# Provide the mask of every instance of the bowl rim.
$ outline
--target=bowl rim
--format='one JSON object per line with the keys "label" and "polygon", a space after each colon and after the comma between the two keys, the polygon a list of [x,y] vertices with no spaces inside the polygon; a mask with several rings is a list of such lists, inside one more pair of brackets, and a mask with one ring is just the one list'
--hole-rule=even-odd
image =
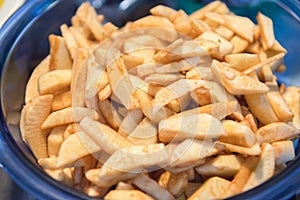
{"label": "bowl rim", "polygon": [[[46,199],[61,199],[62,197],[66,199],[96,199],[76,191],[74,189],[57,182],[44,173],[41,169],[37,167],[24,155],[20,155],[19,149],[10,135],[9,129],[6,124],[1,100],[0,125],[0,150],[5,153],[0,154],[0,162],[4,167],[4,169],[15,182],[28,192],[37,198]],[[1,88],[0,98],[2,95],[2,81],[3,71],[5,67],[6,56],[10,54],[10,48],[14,46],[17,41],[18,34],[39,16],[48,11],[48,8],[55,5],[60,1],[52,0],[29,0],[15,12],[3,26],[0,30],[0,43],[2,47],[0,48]],[[295,194],[296,190],[300,190],[300,156],[299,154],[293,162],[286,168],[258,187],[256,187],[248,191],[227,199],[235,200],[240,199],[268,199],[281,197],[283,198],[287,198]],[[31,12],[31,16],[27,14]]]}

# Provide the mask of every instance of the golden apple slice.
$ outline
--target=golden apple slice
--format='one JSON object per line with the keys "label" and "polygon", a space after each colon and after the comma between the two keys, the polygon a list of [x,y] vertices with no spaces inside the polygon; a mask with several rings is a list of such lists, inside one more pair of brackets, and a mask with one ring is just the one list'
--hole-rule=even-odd
{"label": "golden apple slice", "polygon": [[54,70],[46,73],[40,76],[38,82],[39,88],[39,92],[41,95],[48,94],[52,94],[56,92],[60,91],[69,87],[70,87],[71,81],[71,70],[65,69],[63,70]]}
{"label": "golden apple slice", "polygon": [[229,64],[234,68],[239,71],[241,71],[241,72],[250,67],[254,65],[259,63],[260,61],[259,57],[257,54],[241,53],[238,53],[234,54],[230,54],[225,56],[225,61]]}
{"label": "golden apple slice", "polygon": [[249,147],[244,147],[237,145],[230,144],[221,142],[218,141],[217,143],[224,145],[226,150],[230,151],[231,152],[239,153],[244,155],[257,156],[261,154],[261,149],[260,145],[256,142],[253,146]]}
{"label": "golden apple slice", "polygon": [[25,97],[25,103],[27,103],[32,99],[36,97],[40,96],[38,86],[38,80],[40,76],[48,72],[49,70],[49,68],[50,56],[47,56],[42,62],[38,64],[32,73],[29,80],[28,81],[26,86]]}
{"label": "golden apple slice", "polygon": [[130,27],[131,30],[141,28],[158,28],[169,29],[174,30],[174,26],[170,20],[164,17],[156,16],[151,16],[151,15],[139,19],[133,22]]}
{"label": "golden apple slice", "polygon": [[97,184],[100,186],[111,186],[111,184],[114,184],[119,181],[120,176],[127,174],[131,174],[132,173],[137,175],[144,169],[150,168],[148,167],[158,166],[167,162],[168,160],[168,156],[165,149],[164,144],[152,144],[150,145],[143,145],[137,146],[125,147],[119,150],[112,154],[104,164],[100,170],[98,174],[98,179]]}
{"label": "golden apple slice", "polygon": [[63,135],[67,127],[65,126],[61,126],[53,128],[49,135],[47,139],[47,148],[49,157],[52,156],[58,156],[59,150],[61,145],[63,141]]}
{"label": "golden apple slice", "polygon": [[266,50],[270,48],[274,45],[275,41],[274,31],[273,27],[273,23],[271,19],[268,17],[259,12],[257,16],[258,26],[259,24],[260,29],[261,39],[263,47]]}
{"label": "golden apple slice", "polygon": [[224,147],[223,145],[217,144],[210,142],[193,139],[186,139],[175,147],[170,156],[170,167],[187,167],[192,165],[195,163],[201,162],[203,160],[207,157],[214,155],[218,153],[225,148]]}
{"label": "golden apple slice", "polygon": [[236,155],[218,155],[218,156],[214,158],[195,168],[197,172],[201,175],[208,176],[217,176],[226,178],[230,177],[234,177],[237,174],[241,167],[244,161],[244,158],[240,156]]}
{"label": "golden apple slice", "polygon": [[172,200],[174,199],[173,195],[166,189],[165,189],[159,185],[156,181],[143,174],[140,174],[140,175],[133,179],[132,182],[132,183],[143,191],[157,199]]}
{"label": "golden apple slice", "polygon": [[274,92],[269,92],[266,94],[268,101],[270,104],[274,112],[280,121],[287,122],[291,121],[294,116],[288,105],[280,93],[278,92],[272,91]]}
{"label": "golden apple slice", "polygon": [[76,51],[76,52],[73,64],[71,78],[71,84],[70,88],[72,93],[72,106],[74,107],[78,106],[79,107],[83,107],[85,106],[84,99],[85,85],[87,77],[87,61],[84,61],[87,59],[88,55],[88,51],[86,49],[80,48]]}
{"label": "golden apple slice", "polygon": [[137,107],[141,109],[145,116],[149,119],[157,123],[161,121],[163,119],[167,117],[172,115],[174,113],[169,108],[165,107],[154,106],[152,97],[142,90],[138,88],[136,88],[132,95],[133,98]]}
{"label": "golden apple slice", "polygon": [[78,45],[74,37],[70,31],[67,25],[66,24],[62,24],[64,25],[61,25],[60,29],[62,33],[62,35],[65,40],[66,45],[70,53],[72,59],[75,59],[76,55],[76,50],[77,52]]}
{"label": "golden apple slice", "polygon": [[151,123],[151,121],[147,118],[145,117],[136,127],[128,136],[127,139],[136,145],[141,145],[154,144],[158,142],[157,131],[157,127]]}
{"label": "golden apple slice", "polygon": [[111,190],[106,196],[105,194],[104,200],[120,199],[133,200],[155,200],[152,197],[138,190]]}
{"label": "golden apple slice", "polygon": [[225,23],[224,25],[233,31],[239,36],[245,39],[250,42],[252,42],[254,38],[254,24],[249,18],[240,16],[232,15],[225,15],[224,17]]}
{"label": "golden apple slice", "polygon": [[272,143],[272,145],[275,150],[275,158],[276,166],[279,166],[286,163],[287,162],[294,159],[295,157],[295,151],[294,146],[292,141],[280,141]]}
{"label": "golden apple slice", "polygon": [[58,156],[57,161],[56,167],[59,168],[63,168],[68,165],[83,157],[100,151],[101,149],[87,134],[81,131],[73,134],[68,137],[61,145]]}
{"label": "golden apple slice", "polygon": [[143,113],[140,109],[137,109],[129,111],[122,121],[121,123],[118,131],[119,133],[129,135],[137,126],[143,119]]}
{"label": "golden apple slice", "polygon": [[172,21],[174,17],[177,12],[177,11],[169,7],[163,5],[160,5],[156,6],[150,9],[150,13],[153,15],[165,17]]}
{"label": "golden apple slice", "polygon": [[99,115],[95,110],[87,108],[77,107],[71,107],[53,112],[49,115],[43,123],[41,127],[43,129],[52,128],[58,126],[65,125],[73,123],[80,122],[84,117],[88,117],[92,119],[97,120],[99,119]]}
{"label": "golden apple slice", "polygon": [[188,198],[188,200],[207,199],[222,199],[224,195],[226,192],[226,190],[230,184],[230,181],[227,180],[219,177],[213,177],[204,182],[204,183],[192,196]]}
{"label": "golden apple slice", "polygon": [[80,128],[85,132],[106,152],[110,154],[114,153],[114,152],[119,150],[121,148],[129,146],[133,146],[133,144],[125,138],[110,127],[99,122],[86,117],[80,123]]}
{"label": "golden apple slice", "polygon": [[296,128],[292,125],[282,122],[275,122],[264,126],[258,129],[256,133],[258,143],[262,144],[265,142],[271,143],[274,142],[281,140],[283,140],[295,137],[299,134],[300,134],[300,130]]}
{"label": "golden apple slice", "polygon": [[240,169],[231,182],[226,191],[224,197],[225,198],[241,193],[245,184],[246,184],[252,172],[255,168],[258,162],[258,158],[256,157],[248,157],[245,162],[243,162]]}
{"label": "golden apple slice", "polygon": [[208,114],[187,114],[185,115],[175,115],[170,117],[166,119],[161,120],[159,124],[159,140],[163,142],[169,142],[173,140],[181,141],[187,138],[203,139],[209,139],[218,138],[223,131],[222,123],[217,119]]}
{"label": "golden apple slice", "polygon": [[72,64],[73,62],[71,58],[65,42],[65,39],[62,37],[51,34],[49,37],[50,49],[50,70],[65,69],[70,69],[72,68]]}
{"label": "golden apple slice", "polygon": [[247,182],[243,188],[243,191],[246,191],[255,187],[261,184],[273,176],[275,169],[275,151],[271,144],[265,143],[262,146],[262,150],[258,163],[256,167],[249,177],[248,181]]}
{"label": "golden apple slice", "polygon": [[219,141],[232,144],[237,145],[248,147],[249,147],[253,146],[256,142],[256,138],[254,134],[251,129],[247,125],[243,125],[239,123],[232,120],[224,120],[223,123],[224,132],[220,135]]}
{"label": "golden apple slice", "polygon": [[263,124],[267,124],[279,121],[279,120],[273,110],[267,98],[266,94],[247,94],[249,95],[245,95],[245,98],[250,110],[255,117],[259,119]]}
{"label": "golden apple slice", "polygon": [[154,105],[160,106],[164,106],[171,102],[173,100],[179,98],[192,91],[198,88],[203,87],[208,87],[207,84],[207,82],[202,80],[195,80],[181,79],[175,82],[174,82],[166,87],[164,87],[161,89],[156,93],[154,101]]}
{"label": "golden apple slice", "polygon": [[50,130],[45,129],[41,129],[41,126],[46,118],[49,116],[53,99],[53,95],[43,95],[33,99],[23,107],[21,115],[20,123],[20,127],[21,133],[23,138],[30,148],[34,155],[37,159],[44,158],[48,157],[47,146],[47,138]]}
{"label": "golden apple slice", "polygon": [[269,89],[265,84],[246,75],[228,66],[227,65],[216,60],[213,60],[212,65],[211,65],[213,73],[223,85],[229,93],[234,95],[249,94],[265,93],[269,91]]}
{"label": "golden apple slice", "polygon": [[71,106],[72,102],[72,93],[69,91],[56,95],[55,94],[52,105],[51,109],[53,111],[51,112],[67,108]]}

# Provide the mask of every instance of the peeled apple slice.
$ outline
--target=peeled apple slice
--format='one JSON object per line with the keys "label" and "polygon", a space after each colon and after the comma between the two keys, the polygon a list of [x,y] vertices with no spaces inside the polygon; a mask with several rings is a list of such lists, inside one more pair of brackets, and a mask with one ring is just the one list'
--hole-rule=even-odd
{"label": "peeled apple slice", "polygon": [[20,125],[21,133],[23,138],[29,146],[33,153],[37,159],[44,158],[48,157],[47,146],[47,137],[50,131],[46,129],[42,130],[41,126],[44,121],[50,113],[53,99],[53,95],[43,95],[45,96],[40,96],[31,100],[30,102],[26,104],[22,110],[21,117]]}

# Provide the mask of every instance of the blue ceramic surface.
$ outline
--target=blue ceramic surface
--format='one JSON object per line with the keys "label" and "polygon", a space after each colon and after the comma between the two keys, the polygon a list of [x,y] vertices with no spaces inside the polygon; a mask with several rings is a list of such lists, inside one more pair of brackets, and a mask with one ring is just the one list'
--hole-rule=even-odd
{"label": "blue ceramic surface", "polygon": [[[74,14],[80,0],[63,0],[59,1],[51,0],[32,0],[26,2],[9,20],[0,31],[0,59],[1,79],[0,146],[0,162],[6,172],[24,189],[39,199],[93,199],[57,182],[45,175],[36,162],[29,150],[23,142],[21,138],[18,126],[21,108],[24,103],[24,95],[25,85],[34,67],[38,63],[48,54],[48,34],[53,33],[58,34],[60,24],[69,22],[70,17]],[[287,66],[287,71],[282,74],[278,74],[279,81],[288,85],[300,85],[300,50],[299,46],[300,28],[299,18],[300,14],[300,6],[298,1],[274,1],[270,0],[260,1],[255,0],[249,1],[226,1],[231,5],[231,9],[235,12],[240,15],[248,16],[255,21],[255,17],[258,11],[260,11],[273,19],[276,37],[279,41],[289,52],[285,58],[285,62]],[[271,179],[260,186],[245,193],[236,196],[230,199],[286,199],[291,197],[300,191],[300,144],[295,144],[297,151],[297,157],[295,161],[290,162],[287,168]],[[140,1],[133,1],[135,8],[129,7],[122,9],[118,6],[121,1],[112,1],[98,0],[96,6],[98,6],[98,12],[105,13],[109,16],[109,19],[117,23],[118,19],[114,19],[109,6],[116,6],[121,17],[118,23],[121,24],[130,19],[128,16],[135,18],[144,13],[132,14],[134,10],[141,10],[140,7],[147,4],[141,4]],[[198,9],[202,5],[200,1],[184,0],[186,1],[179,0],[175,2],[171,1],[164,1],[164,3],[178,8],[182,8],[188,12]]]}

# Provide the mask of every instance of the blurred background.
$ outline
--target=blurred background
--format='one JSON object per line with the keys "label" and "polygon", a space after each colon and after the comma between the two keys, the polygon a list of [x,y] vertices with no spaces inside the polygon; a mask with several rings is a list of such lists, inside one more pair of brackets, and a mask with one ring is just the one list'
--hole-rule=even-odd
{"label": "blurred background", "polygon": [[[106,20],[110,21],[119,26],[123,26],[126,21],[130,20],[134,20],[143,16],[149,9],[158,4],[163,4],[171,7],[184,9],[188,14],[197,9],[203,6],[203,4],[209,3],[212,0],[141,0],[89,0],[92,5],[96,8],[98,12],[106,16]],[[4,199],[8,200],[13,199],[30,200],[35,199],[24,191],[11,180],[0,168],[0,200]],[[0,0],[0,28],[12,13],[26,1],[24,0]],[[243,13],[240,13],[238,8],[243,6],[250,5],[253,7],[261,2],[260,0],[223,0],[232,10],[238,14],[243,15]],[[73,0],[78,5],[87,0]],[[293,199],[300,199],[299,195],[292,198]],[[255,21],[255,15],[249,17]],[[70,2],[71,0],[65,0]],[[287,0],[287,4],[288,2],[291,0]],[[273,12],[277,12],[274,9]],[[298,190],[298,195],[300,192]]]}
{"label": "blurred background", "polygon": [[25,0],[0,0],[0,29],[3,24],[14,11],[23,4]]}

